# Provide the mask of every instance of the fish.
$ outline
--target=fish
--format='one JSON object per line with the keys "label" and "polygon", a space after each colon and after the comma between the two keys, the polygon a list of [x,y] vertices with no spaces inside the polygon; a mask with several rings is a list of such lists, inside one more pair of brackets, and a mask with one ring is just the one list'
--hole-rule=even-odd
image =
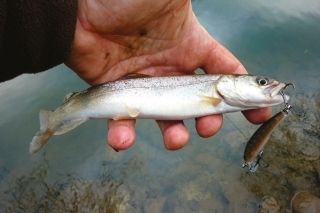
{"label": "fish", "polygon": [[247,143],[245,148],[244,155],[243,160],[244,158],[244,164],[241,166],[244,167],[249,166],[249,171],[254,172],[255,172],[260,164],[259,163],[260,159],[262,158],[263,150],[264,147],[268,141],[270,137],[274,131],[278,126],[286,117],[288,114],[291,107],[290,105],[286,105],[286,108],[282,110],[276,114],[267,121],[260,126],[252,136]]}
{"label": "fish", "polygon": [[126,78],[111,82],[106,83],[91,87],[81,92],[68,94],[65,98],[63,104],[55,110],[40,110],[39,114],[40,120],[40,129],[33,138],[30,144],[29,152],[34,153],[43,147],[52,135],[59,135],[68,132],[89,119],[101,119],[101,118],[118,120],[125,119],[145,119],[168,120],[182,120],[200,117],[207,115],[225,113],[272,106],[282,103],[282,98],[278,93],[286,84],[266,76],[242,75],[220,75],[206,74],[204,75],[170,76],[162,77],[152,77]]}

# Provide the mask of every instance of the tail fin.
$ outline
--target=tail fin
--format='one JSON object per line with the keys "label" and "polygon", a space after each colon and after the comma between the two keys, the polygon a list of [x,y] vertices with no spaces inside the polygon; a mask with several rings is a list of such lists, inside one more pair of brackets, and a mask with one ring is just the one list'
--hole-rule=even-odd
{"label": "tail fin", "polygon": [[49,120],[50,114],[53,112],[50,110],[41,110],[39,114],[40,120],[40,130],[32,140],[30,144],[29,152],[32,154],[36,152],[42,148],[55,131],[56,130],[51,129],[49,125]]}
{"label": "tail fin", "polygon": [[52,135],[53,133],[50,128],[48,128],[44,131],[40,131],[35,135],[30,144],[29,150],[30,154],[36,153],[37,151],[41,149]]}

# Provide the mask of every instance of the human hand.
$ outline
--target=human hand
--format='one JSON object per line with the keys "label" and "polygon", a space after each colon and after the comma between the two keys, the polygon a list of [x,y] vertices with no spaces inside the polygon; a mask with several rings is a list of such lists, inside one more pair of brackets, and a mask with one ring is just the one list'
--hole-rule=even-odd
{"label": "human hand", "polygon": [[[195,70],[200,67],[207,73],[247,74],[246,70],[236,58],[226,49],[209,35],[204,28],[200,25],[192,11],[190,0],[179,0],[175,1],[167,0],[160,1],[146,0],[133,0],[129,1],[111,0],[79,0],[78,17],[73,48],[66,63],[81,78],[91,85],[93,85],[116,80],[128,74],[137,73],[153,76],[161,76],[194,74]],[[123,150],[129,148],[135,140],[135,133],[134,128],[135,120],[123,120],[117,121],[109,120],[108,142],[111,147],[118,150]],[[157,121],[163,135],[165,147],[170,150],[177,150],[184,146],[189,138],[189,133],[182,121]],[[222,125],[223,118],[220,114],[197,118],[195,127],[199,135],[203,137],[209,137],[217,133]],[[250,110],[243,113],[251,123],[261,123],[270,117],[271,111],[270,107],[256,110]]]}

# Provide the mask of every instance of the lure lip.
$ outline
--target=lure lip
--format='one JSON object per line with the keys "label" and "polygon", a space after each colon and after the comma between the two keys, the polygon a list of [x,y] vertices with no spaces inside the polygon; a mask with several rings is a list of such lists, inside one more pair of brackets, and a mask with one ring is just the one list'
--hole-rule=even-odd
{"label": "lure lip", "polygon": [[[250,172],[254,172],[258,169],[259,165],[259,162],[262,157],[263,153],[263,151],[260,151],[258,155],[254,158],[255,159],[251,161],[247,161],[246,158],[245,161],[242,166],[243,168],[248,167]],[[244,156],[245,159],[246,157]]]}
{"label": "lure lip", "polygon": [[261,160],[264,153],[263,150],[261,150],[258,155],[254,158],[254,160],[249,162],[245,160],[244,164],[242,166],[243,168],[248,167],[250,172],[256,172],[259,166],[263,168],[265,168],[269,166],[269,164],[263,165],[260,164],[260,160]]}
{"label": "lure lip", "polygon": [[255,172],[258,168],[259,164],[256,162],[256,158],[253,162],[245,162],[242,166],[243,168],[248,167],[250,172]]}

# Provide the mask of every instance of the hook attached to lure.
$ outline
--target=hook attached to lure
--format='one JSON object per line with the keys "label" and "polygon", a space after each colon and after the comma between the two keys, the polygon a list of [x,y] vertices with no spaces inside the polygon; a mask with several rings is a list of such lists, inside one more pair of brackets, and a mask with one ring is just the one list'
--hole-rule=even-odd
{"label": "hook attached to lure", "polygon": [[264,152],[262,149],[258,154],[256,158],[255,158],[253,162],[245,162],[242,166],[243,168],[247,166],[248,166],[250,172],[255,172],[257,169],[259,165],[261,168],[265,168],[269,166],[269,163],[265,164],[267,165],[262,165],[260,162],[262,158]]}
{"label": "hook attached to lure", "polygon": [[289,111],[292,107],[288,102],[288,100],[287,100],[283,91],[289,86],[291,85],[294,89],[295,91],[295,85],[293,83],[289,83],[285,85],[286,86],[282,88],[279,92],[283,99],[285,106],[286,107],[282,110],[288,113]]}

